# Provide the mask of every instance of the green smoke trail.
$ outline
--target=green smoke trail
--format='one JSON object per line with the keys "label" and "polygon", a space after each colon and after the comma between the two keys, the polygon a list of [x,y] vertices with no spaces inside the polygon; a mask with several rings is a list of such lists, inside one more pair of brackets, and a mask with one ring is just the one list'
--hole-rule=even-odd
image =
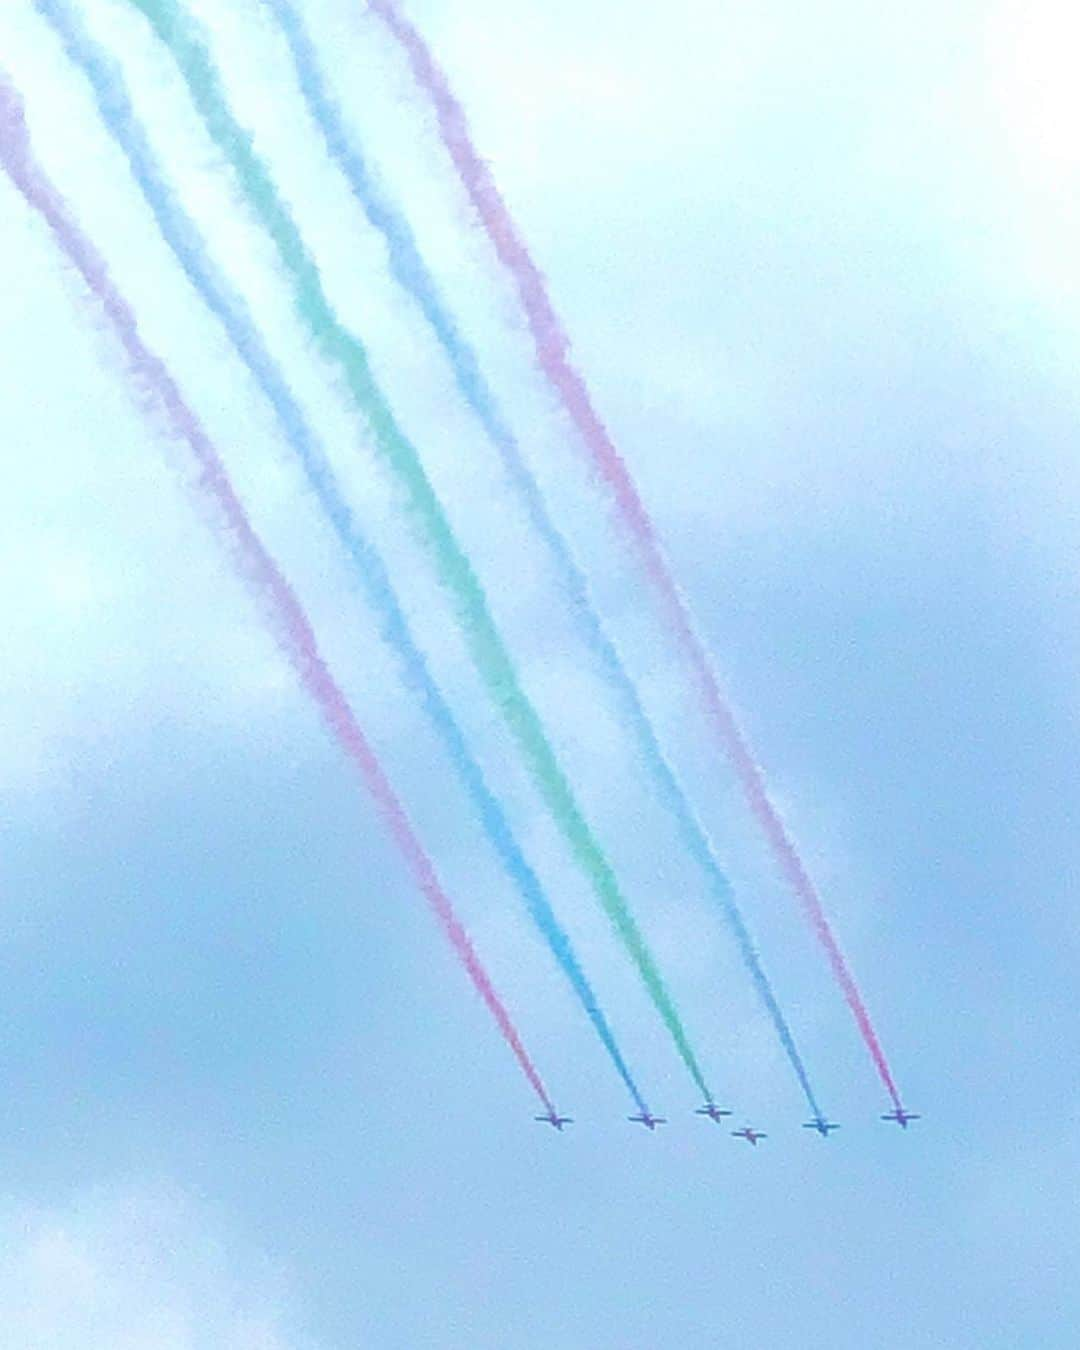
{"label": "green smoke trail", "polygon": [[211,138],[233,170],[252,211],[273,240],[293,287],[296,310],[324,354],[340,368],[355,402],[369,424],[378,447],[408,493],[445,586],[451,594],[473,660],[515,738],[526,763],[552,815],[638,971],[698,1089],[708,1101],[713,1099],[672,999],[626,901],[608,859],[584,817],[494,623],[481,585],[447,519],[414,447],[398,426],[386,399],[373,376],[364,347],[340,322],[324,291],[319,271],[267,168],[231,112],[210,49],[188,14],[173,0],[129,0],[142,13],[172,55]]}

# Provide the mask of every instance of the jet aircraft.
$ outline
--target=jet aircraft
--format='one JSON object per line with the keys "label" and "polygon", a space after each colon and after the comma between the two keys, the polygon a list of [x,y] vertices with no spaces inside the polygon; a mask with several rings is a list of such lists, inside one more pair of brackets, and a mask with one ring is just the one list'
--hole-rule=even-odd
{"label": "jet aircraft", "polygon": [[630,1121],[641,1124],[651,1131],[655,1130],[658,1125],[667,1123],[666,1119],[653,1116],[646,1110],[640,1114],[627,1117]]}
{"label": "jet aircraft", "polygon": [[902,1129],[906,1130],[908,1123],[921,1118],[919,1114],[907,1111],[901,1106],[892,1112],[882,1115],[881,1120],[889,1122],[894,1122],[900,1125]]}
{"label": "jet aircraft", "polygon": [[548,1124],[555,1128],[560,1133],[566,1125],[573,1122],[572,1118],[560,1116],[553,1109],[547,1114],[534,1117],[535,1121]]}
{"label": "jet aircraft", "polygon": [[721,1108],[711,1101],[696,1110],[696,1114],[706,1116],[718,1124],[722,1118],[732,1115],[732,1111]]}
{"label": "jet aircraft", "polygon": [[825,1118],[821,1116],[816,1116],[813,1120],[803,1124],[803,1128],[815,1130],[823,1137],[827,1138],[830,1132],[839,1128],[839,1124],[830,1122]]}
{"label": "jet aircraft", "polygon": [[731,1132],[734,1138],[735,1137],[744,1139],[755,1147],[760,1140],[767,1138],[767,1135],[751,1127],[745,1127]]}

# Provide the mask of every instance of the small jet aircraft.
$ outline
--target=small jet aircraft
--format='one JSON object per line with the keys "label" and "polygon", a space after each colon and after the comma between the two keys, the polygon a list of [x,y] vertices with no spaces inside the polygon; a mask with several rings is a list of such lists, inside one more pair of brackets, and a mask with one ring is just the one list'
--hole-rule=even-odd
{"label": "small jet aircraft", "polygon": [[766,1134],[751,1127],[745,1127],[731,1132],[734,1138],[735,1137],[744,1139],[752,1145],[756,1147],[758,1141],[767,1138]]}
{"label": "small jet aircraft", "polygon": [[561,1133],[563,1129],[567,1124],[573,1123],[572,1118],[560,1116],[553,1109],[547,1114],[534,1117],[535,1121],[548,1124]]}
{"label": "small jet aircraft", "polygon": [[908,1123],[921,1118],[919,1114],[906,1111],[901,1105],[893,1112],[882,1115],[881,1120],[899,1124],[901,1128],[906,1130]]}
{"label": "small jet aircraft", "polygon": [[658,1125],[667,1123],[666,1119],[653,1116],[647,1110],[638,1115],[629,1116],[627,1119],[635,1123],[640,1123],[652,1132]]}
{"label": "small jet aircraft", "polygon": [[821,1116],[817,1116],[811,1121],[803,1124],[803,1128],[815,1130],[823,1137],[827,1138],[830,1132],[839,1128],[839,1124],[830,1122],[825,1118]]}
{"label": "small jet aircraft", "polygon": [[720,1108],[711,1101],[706,1103],[703,1107],[697,1108],[695,1113],[701,1115],[706,1116],[715,1122],[719,1123],[721,1119],[732,1115],[731,1111],[726,1109]]}

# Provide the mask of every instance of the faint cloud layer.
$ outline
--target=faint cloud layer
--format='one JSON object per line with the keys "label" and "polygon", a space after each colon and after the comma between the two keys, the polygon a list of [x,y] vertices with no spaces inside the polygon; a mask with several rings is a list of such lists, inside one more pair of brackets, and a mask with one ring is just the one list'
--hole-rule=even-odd
{"label": "faint cloud layer", "polygon": [[284,1326],[280,1305],[265,1276],[252,1276],[214,1234],[205,1214],[181,1192],[169,1186],[124,1185],[95,1189],[64,1209],[20,1211],[0,1221],[6,1258],[0,1267],[0,1293],[5,1309],[2,1345],[17,1350],[300,1350],[301,1344]]}

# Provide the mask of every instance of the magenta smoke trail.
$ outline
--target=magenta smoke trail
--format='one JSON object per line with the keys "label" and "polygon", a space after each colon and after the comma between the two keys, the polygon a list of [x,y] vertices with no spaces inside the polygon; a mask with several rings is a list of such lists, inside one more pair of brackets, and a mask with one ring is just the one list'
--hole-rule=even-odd
{"label": "magenta smoke trail", "polygon": [[419,86],[432,99],[442,139],[485,231],[515,282],[534,342],[540,368],[557,393],[578,430],[591,459],[613,495],[622,520],[640,554],[647,574],[659,593],[666,618],[693,673],[708,718],[732,762],[749,805],[821,945],[880,1076],[895,1106],[901,1105],[898,1090],[862,998],[829,923],[816,888],[797,849],[768,794],[763,775],[724,696],[680,590],[668,566],[657,532],[629,471],[593,405],[587,386],[569,357],[569,341],[550,300],[546,284],[518,230],[488,168],[472,143],[465,114],[427,44],[398,8],[397,0],[369,0],[369,9],[380,18],[405,51]]}
{"label": "magenta smoke trail", "polygon": [[142,341],[133,310],[115,286],[100,255],[75,223],[66,204],[32,156],[19,95],[0,78],[0,160],[7,175],[30,206],[44,218],[57,243],[101,305],[135,375],[163,407],[175,434],[187,444],[199,466],[199,486],[218,505],[240,570],[269,611],[280,646],[342,749],[357,767],[405,861],[522,1070],[547,1111],[554,1113],[554,1106],[512,1022],[438,878],[433,866],[345,697],[323,660],[311,624],[297,597],[255,531],[229,479],[221,459],[163,362]]}

